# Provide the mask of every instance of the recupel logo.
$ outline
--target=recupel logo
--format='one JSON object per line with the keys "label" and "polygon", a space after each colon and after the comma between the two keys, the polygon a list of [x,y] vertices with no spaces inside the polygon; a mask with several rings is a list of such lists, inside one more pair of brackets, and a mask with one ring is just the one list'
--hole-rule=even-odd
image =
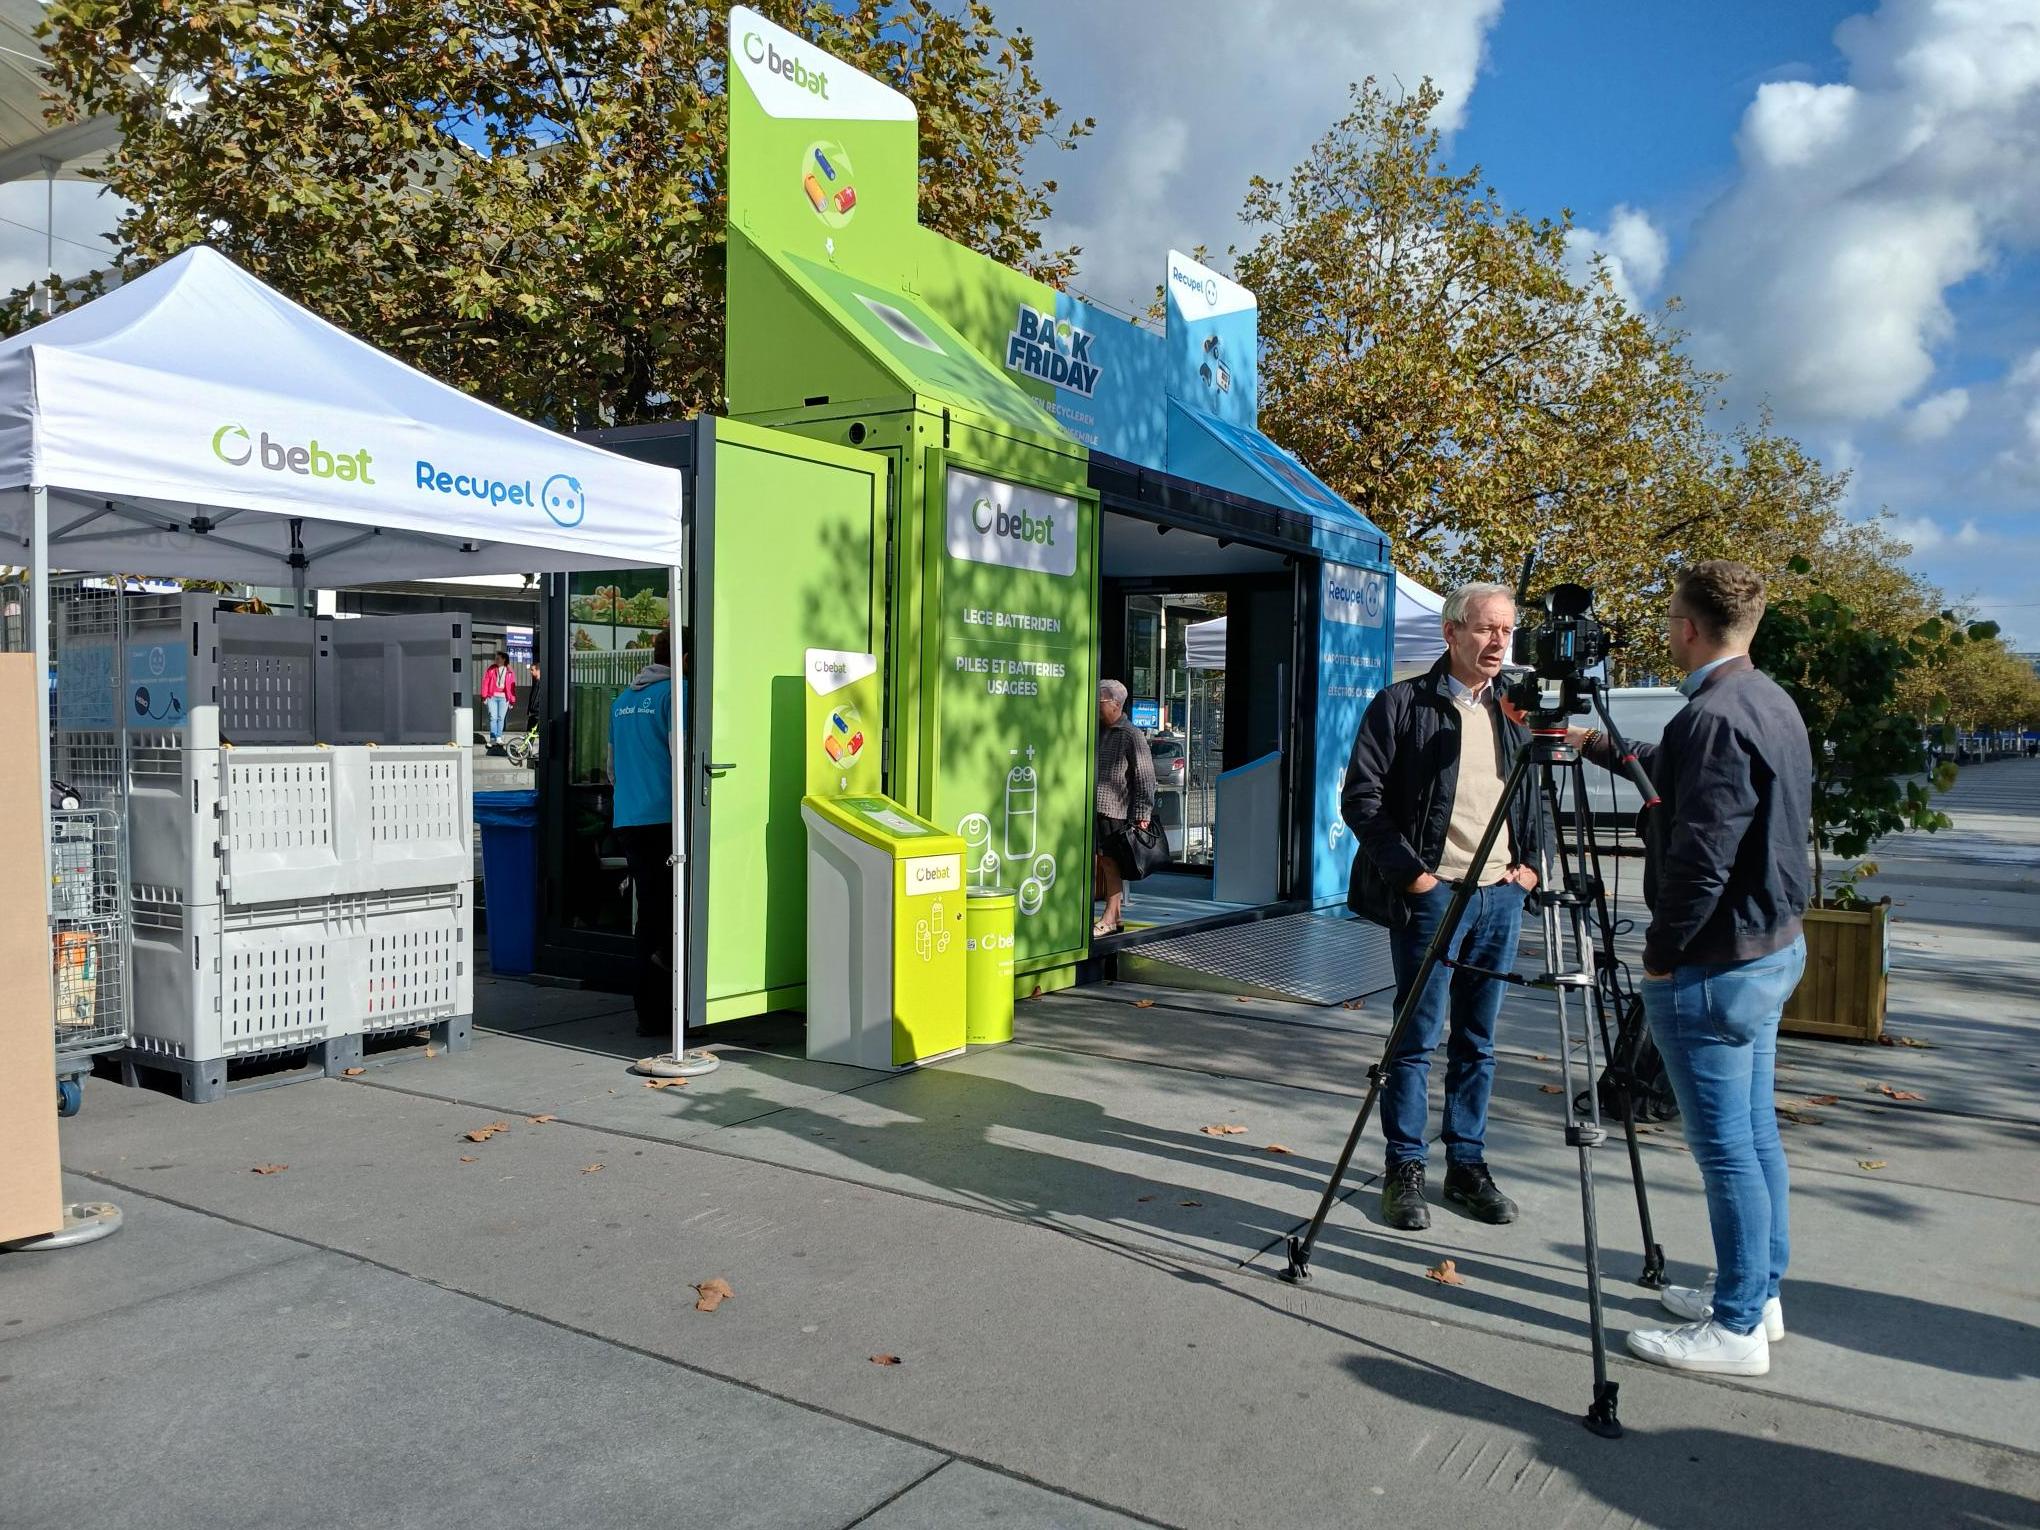
{"label": "recupel logo", "polygon": [[826,74],[819,70],[812,70],[790,53],[782,55],[774,44],[753,32],[746,32],[741,42],[747,59],[754,64],[762,64],[769,72],[780,76],[799,88],[806,89],[822,100],[828,99]]}
{"label": "recupel logo", "polygon": [[550,518],[565,529],[581,524],[586,512],[585,492],[578,480],[568,475],[557,474],[545,481],[540,490],[540,503]]}

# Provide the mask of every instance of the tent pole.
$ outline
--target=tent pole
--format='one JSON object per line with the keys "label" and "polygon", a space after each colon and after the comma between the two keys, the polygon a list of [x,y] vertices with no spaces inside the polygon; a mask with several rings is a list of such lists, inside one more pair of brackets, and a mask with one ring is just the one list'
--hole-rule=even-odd
{"label": "tent pole", "polygon": [[[43,827],[45,868],[50,862],[50,822],[48,807],[52,786],[51,715],[51,578],[49,544],[49,507],[46,487],[31,487],[30,578],[32,651],[34,655],[38,752],[41,790],[37,800],[37,812]],[[41,877],[46,917],[53,911],[53,889],[47,872]]]}
{"label": "tent pole", "polygon": [[687,657],[685,642],[685,581],[680,566],[668,568],[669,652],[673,667],[672,728],[669,743],[672,770],[673,852],[669,862],[672,879],[672,960],[671,967],[673,1032],[670,1052],[632,1063],[632,1071],[655,1077],[695,1077],[716,1070],[720,1060],[707,1050],[686,1051],[687,1005],[692,988],[689,981],[688,900],[690,877],[687,823],[690,806],[688,794]]}

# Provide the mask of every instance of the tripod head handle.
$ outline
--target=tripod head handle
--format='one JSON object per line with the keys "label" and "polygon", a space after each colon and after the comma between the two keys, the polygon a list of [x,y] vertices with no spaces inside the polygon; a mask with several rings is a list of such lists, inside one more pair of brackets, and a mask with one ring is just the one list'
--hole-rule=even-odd
{"label": "tripod head handle", "polygon": [[1603,728],[1616,755],[1621,772],[1638,788],[1645,810],[1660,807],[1661,800],[1643,769],[1634,749],[1623,737],[1613,719],[1602,690],[1596,687],[1591,693],[1595,708],[1603,724]]}

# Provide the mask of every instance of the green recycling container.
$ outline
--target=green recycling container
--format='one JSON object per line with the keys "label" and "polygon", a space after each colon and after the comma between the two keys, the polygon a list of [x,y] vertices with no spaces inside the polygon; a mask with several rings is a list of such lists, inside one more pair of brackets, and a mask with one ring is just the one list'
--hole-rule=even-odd
{"label": "green recycling container", "polygon": [[1015,988],[1014,967],[1014,931],[1017,895],[1011,889],[971,888],[966,900],[966,1046],[990,1046],[1012,1041]]}

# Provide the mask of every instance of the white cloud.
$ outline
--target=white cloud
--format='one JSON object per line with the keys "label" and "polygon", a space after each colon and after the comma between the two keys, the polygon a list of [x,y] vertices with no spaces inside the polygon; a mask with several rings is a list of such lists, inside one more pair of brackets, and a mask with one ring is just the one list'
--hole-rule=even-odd
{"label": "white cloud", "polygon": [[[2007,253],[2040,243],[2040,11],[2031,0],[1887,0],[1876,12],[1851,18],[1836,31],[1848,79],[1826,85],[1784,80],[1760,86],[1745,115],[1739,137],[1740,175],[1730,191],[1702,218],[1673,284],[1688,300],[1695,347],[1704,363],[1730,371],[1739,398],[1772,397],[1786,419],[1844,421],[1889,418],[1929,384],[1937,350],[1953,337],[1948,291]],[[1955,424],[1944,401],[1920,422]]]}
{"label": "white cloud", "polygon": [[1956,387],[1930,395],[1912,409],[1901,428],[1906,438],[1916,443],[1938,440],[1949,434],[1968,412],[1970,404],[1968,389]]}
{"label": "white cloud", "polygon": [[1633,310],[1642,311],[1649,307],[1663,279],[1670,255],[1667,238],[1646,212],[1624,204],[1613,208],[1605,233],[1584,225],[1574,227],[1566,243],[1566,266],[1574,280],[1584,282],[1591,272],[1594,255],[1602,256],[1616,294]]}
{"label": "white cloud", "polygon": [[1916,555],[1949,548],[1978,549],[1994,539],[1980,528],[1975,518],[1964,519],[1956,531],[1949,533],[1932,516],[1892,519],[1887,528],[1891,534],[1910,544]]}
{"label": "white cloud", "polygon": [[[1307,7],[1282,0],[1176,0],[1164,11],[1138,0],[1090,0],[1079,23],[1067,0],[999,0],[999,22],[1026,30],[1036,41],[1036,69],[1058,104],[1098,120],[1097,132],[1072,156],[1039,157],[1029,168],[1062,182],[1048,239],[1083,246],[1077,287],[1121,308],[1144,310],[1161,280],[1167,249],[1207,245],[1217,256],[1250,238],[1238,219],[1251,174],[1283,174],[1346,111],[1349,84],[1369,76],[1412,89],[1429,76],[1443,92],[1437,125],[1449,132],[1461,123],[1504,0],[1336,0]],[[1159,125],[1174,122],[1183,131],[1180,154]]]}

